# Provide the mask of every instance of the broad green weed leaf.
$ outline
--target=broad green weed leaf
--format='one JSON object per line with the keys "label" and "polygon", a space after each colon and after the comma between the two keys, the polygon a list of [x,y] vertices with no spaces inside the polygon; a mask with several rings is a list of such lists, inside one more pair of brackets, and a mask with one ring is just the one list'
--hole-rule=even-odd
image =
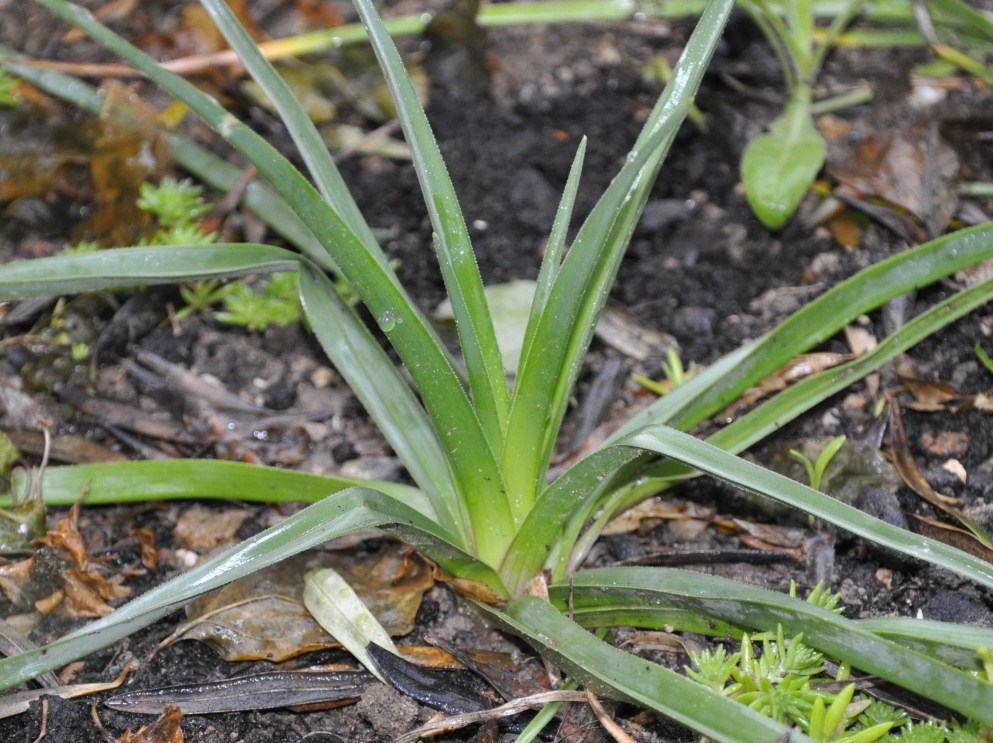
{"label": "broad green weed leaf", "polygon": [[754,139],[745,150],[741,164],[742,176],[748,201],[756,215],[767,227],[775,229],[783,226],[792,216],[823,164],[826,153],[826,143],[815,127],[809,111],[809,101],[794,100],[782,115],[773,122],[769,132]]}

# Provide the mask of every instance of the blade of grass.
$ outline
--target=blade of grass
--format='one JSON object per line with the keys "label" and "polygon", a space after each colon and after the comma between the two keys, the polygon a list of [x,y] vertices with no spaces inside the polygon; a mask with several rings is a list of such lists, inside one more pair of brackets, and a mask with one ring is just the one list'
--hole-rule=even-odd
{"label": "blade of grass", "polygon": [[625,624],[656,626],[652,607],[660,602],[746,628],[768,631],[780,624],[788,636],[803,633],[805,643],[832,657],[850,662],[853,666],[922,694],[963,714],[989,724],[993,723],[993,685],[957,670],[935,659],[882,638],[858,623],[802,600],[716,576],[675,569],[625,567],[579,571],[568,584],[551,587],[551,600],[562,609],[568,601],[578,622],[587,626],[600,626],[595,617],[600,609],[612,612],[611,621],[622,618]]}
{"label": "blade of grass", "polygon": [[329,153],[328,149],[316,127],[270,62],[264,58],[255,42],[248,34],[223,0],[201,0],[201,3],[251,76],[272,103],[303,159],[319,191],[348,227],[385,266],[389,261],[379,248],[378,243]]}
{"label": "blade of grass", "polygon": [[578,189],[588,139],[583,137],[575,155],[556,214],[540,267],[521,351],[521,358],[526,358],[530,350],[540,317],[546,306],[547,298],[559,270]]}
{"label": "blade of grass", "polygon": [[510,510],[497,461],[449,354],[425,318],[399,286],[392,270],[371,253],[306,179],[275,149],[210,98],[181,78],[163,69],[151,58],[93,19],[92,14],[64,0],[38,0],[182,100],[233,146],[245,155],[281,194],[330,253],[389,338],[415,382],[453,466],[456,484],[463,498],[489,502],[487,514],[469,509],[474,519],[475,548],[482,559],[496,565],[514,532],[514,519]]}
{"label": "blade of grass", "polygon": [[463,548],[468,549],[472,543],[467,533],[471,524],[456,490],[443,448],[431,423],[422,406],[377,341],[340,298],[329,280],[323,273],[307,268],[301,272],[299,279],[300,295],[313,331],[329,358],[338,359],[337,368],[373,419],[414,480],[428,496],[438,520],[456,537]]}
{"label": "blade of grass", "polygon": [[435,246],[448,297],[451,303],[474,404],[493,451],[498,458],[502,449],[509,403],[509,396],[504,367],[467,228],[445,164],[409,76],[397,50],[370,0],[354,0],[391,93],[402,129],[411,151],[414,165],[434,232]]}
{"label": "blade of grass", "polygon": [[[85,493],[85,505],[145,502],[151,500],[186,499],[226,499],[273,503],[314,502],[341,490],[360,485],[374,488],[411,507],[429,518],[435,517],[431,505],[418,489],[397,483],[325,476],[229,461],[211,460],[163,460],[159,461],[136,461],[49,467],[41,474],[41,499],[48,505],[71,506]],[[20,468],[13,474],[12,491],[21,496],[29,492],[34,474]],[[0,507],[9,506],[12,498],[0,495]]]}
{"label": "blade of grass", "polygon": [[600,694],[654,710],[681,723],[714,740],[735,743],[768,743],[787,735],[793,743],[809,743],[810,739],[802,733],[793,731],[744,705],[714,694],[704,687],[671,670],[608,645],[568,619],[546,602],[532,597],[514,600],[503,613],[488,607],[481,607],[484,613],[501,627],[527,641],[538,652],[586,688]]}
{"label": "blade of grass", "polygon": [[625,439],[623,443],[670,457],[700,471],[755,493],[766,496],[845,529],[857,535],[900,552],[946,568],[985,585],[993,588],[993,565],[953,547],[894,526],[783,476],[735,456],[678,430],[662,426],[652,426]]}
{"label": "blade of grass", "polygon": [[38,259],[13,261],[5,264],[0,272],[0,295],[4,302],[38,296],[49,296],[105,289],[176,283],[184,280],[228,278],[285,271],[297,271],[301,261],[300,256],[284,249],[266,245],[224,244],[130,248],[99,251],[94,253],[62,255]]}
{"label": "blade of grass", "polygon": [[856,620],[857,624],[880,636],[950,664],[960,665],[967,668],[981,666],[977,653],[980,647],[993,648],[993,628],[906,617],[880,617]]}
{"label": "blade of grass", "polygon": [[723,362],[719,373],[708,370],[678,387],[629,421],[607,441],[614,442],[649,423],[662,423],[685,430],[728,405],[746,388],[757,383],[796,356],[824,341],[860,315],[875,309],[894,297],[943,278],[957,271],[993,256],[993,224],[985,224],[956,232],[929,242],[864,269],[853,277],[831,289],[791,316],[773,331],[745,347],[735,351],[734,363]]}
{"label": "blade of grass", "polygon": [[428,555],[451,574],[479,582],[499,596],[506,596],[506,591],[498,576],[489,568],[455,547],[450,536],[436,524],[408,506],[370,488],[352,488],[321,500],[273,527],[132,600],[109,615],[42,647],[0,660],[0,689],[9,688],[110,645],[167,615],[207,592],[332,538],[364,528],[379,527]]}
{"label": "blade of grass", "polygon": [[530,352],[522,361],[514,391],[503,463],[509,489],[519,510],[526,511],[540,490],[557,433],[594,328],[630,236],[664,156],[691,103],[733,5],[731,0],[717,0],[709,3],[686,46],[669,84],[657,103],[628,160],[584,223],[557,275],[533,338]]}

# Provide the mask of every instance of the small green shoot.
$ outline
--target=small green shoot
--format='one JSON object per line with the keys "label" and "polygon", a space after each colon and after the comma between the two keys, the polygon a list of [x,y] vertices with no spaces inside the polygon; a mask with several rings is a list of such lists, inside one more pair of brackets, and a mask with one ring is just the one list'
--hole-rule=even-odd
{"label": "small green shoot", "polygon": [[12,107],[17,105],[20,101],[20,96],[17,91],[19,80],[8,72],[4,70],[0,69],[0,106],[5,107]]}
{"label": "small green shoot", "polygon": [[989,372],[993,375],[993,361],[983,348],[981,344],[977,341],[975,345],[975,353],[978,359]]}
{"label": "small green shoot", "polygon": [[264,282],[260,282],[261,290],[242,281],[236,282],[227,285],[223,294],[224,309],[215,312],[214,317],[218,320],[233,325],[242,326],[253,332],[261,331],[273,325],[284,327],[300,320],[302,312],[298,294],[296,274],[286,272],[273,274]]}
{"label": "small green shoot", "polygon": [[661,368],[666,378],[662,383],[639,374],[632,374],[633,379],[639,384],[660,397],[669,393],[674,389],[682,385],[697,373],[696,363],[692,361],[686,369],[679,355],[675,348],[669,347],[666,352],[666,361],[662,361]]}
{"label": "small green shoot", "polygon": [[789,454],[802,463],[807,474],[810,486],[816,490],[820,490],[824,473],[828,465],[844,444],[846,436],[842,435],[835,438],[828,443],[817,457],[816,462],[812,462],[807,456],[797,450],[790,450]]}
{"label": "small green shoot", "polygon": [[147,182],[141,185],[137,206],[144,211],[155,216],[161,226],[166,229],[176,226],[192,224],[210,212],[212,206],[202,198],[203,188],[188,179],[179,180],[167,175],[157,185]]}
{"label": "small green shoot", "polygon": [[769,228],[778,229],[790,219],[822,167],[826,153],[826,143],[814,125],[812,114],[814,84],[827,51],[837,35],[848,23],[861,5],[861,0],[846,0],[826,31],[818,36],[815,32],[815,18],[812,0],[800,0],[779,4],[764,0],[741,0],[740,4],[749,14],[770,43],[780,63],[786,84],[788,101],[783,111],[770,125],[769,132],[754,139],[745,150],[741,163],[741,172],[748,201],[757,217]]}

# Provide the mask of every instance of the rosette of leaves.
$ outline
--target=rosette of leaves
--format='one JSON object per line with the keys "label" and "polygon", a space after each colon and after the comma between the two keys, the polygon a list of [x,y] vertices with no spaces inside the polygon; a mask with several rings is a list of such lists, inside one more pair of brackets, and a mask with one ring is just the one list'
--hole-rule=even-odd
{"label": "rosette of leaves", "polygon": [[[993,644],[990,632],[930,623],[864,625],[794,598],[702,574],[646,568],[578,569],[608,520],[623,509],[702,472],[783,502],[886,546],[993,587],[993,570],[983,560],[933,540],[901,530],[738,457],[737,453],[941,327],[993,298],[993,279],[944,299],[859,358],[788,389],[704,442],[685,432],[791,359],[892,297],[993,255],[993,226],[972,227],[893,257],[827,292],[772,332],[702,370],[623,426],[597,449],[550,482],[549,467],[556,439],[597,320],[649,192],[703,76],[734,1],[710,1],[630,155],[565,251],[565,242],[586,144],[577,152],[542,263],[513,390],[508,384],[468,231],[438,147],[398,53],[370,0],[355,0],[395,103],[435,233],[434,246],[451,303],[465,365],[463,372],[401,284],[350,194],[318,133],[281,79],[221,0],[202,2],[278,112],[301,155],[311,180],[233,114],[65,0],[39,0],[183,101],[254,165],[269,184],[268,210],[291,216],[300,251],[258,244],[137,247],[6,264],[0,274],[0,298],[5,300],[97,289],[293,272],[308,326],[398,455],[416,486],[309,475],[236,463],[182,460],[48,468],[41,489],[48,503],[73,502],[88,483],[88,503],[174,497],[310,501],[311,507],[131,601],[109,615],[47,645],[0,661],[0,688],[7,688],[106,646],[227,582],[341,534],[379,526],[428,556],[495,622],[524,638],[577,682],[601,693],[649,707],[717,740],[768,742],[786,734],[785,725],[711,691],[676,672],[623,652],[585,629],[622,624],[716,633],[781,626],[790,637],[802,633],[809,647],[929,696],[974,719],[993,724],[993,686],[956,668],[976,666],[976,647]],[[346,278],[405,367],[412,386],[353,308],[335,291],[335,276]],[[549,602],[526,595],[529,582],[550,575]],[[15,61],[17,74],[33,74]]]}

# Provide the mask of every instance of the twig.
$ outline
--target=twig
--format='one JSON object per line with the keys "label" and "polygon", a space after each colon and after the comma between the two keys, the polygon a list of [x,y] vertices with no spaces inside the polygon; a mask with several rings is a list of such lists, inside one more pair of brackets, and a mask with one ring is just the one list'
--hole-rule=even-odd
{"label": "twig", "polygon": [[458,729],[473,724],[515,715],[523,710],[556,702],[580,702],[587,701],[586,693],[575,691],[549,691],[517,699],[492,709],[450,716],[432,723],[427,724],[406,733],[392,740],[391,743],[408,743],[426,735]]}
{"label": "twig", "polygon": [[633,739],[620,727],[606,711],[598,699],[588,688],[585,692],[586,700],[597,716],[601,724],[605,729],[617,743],[635,743]]}

